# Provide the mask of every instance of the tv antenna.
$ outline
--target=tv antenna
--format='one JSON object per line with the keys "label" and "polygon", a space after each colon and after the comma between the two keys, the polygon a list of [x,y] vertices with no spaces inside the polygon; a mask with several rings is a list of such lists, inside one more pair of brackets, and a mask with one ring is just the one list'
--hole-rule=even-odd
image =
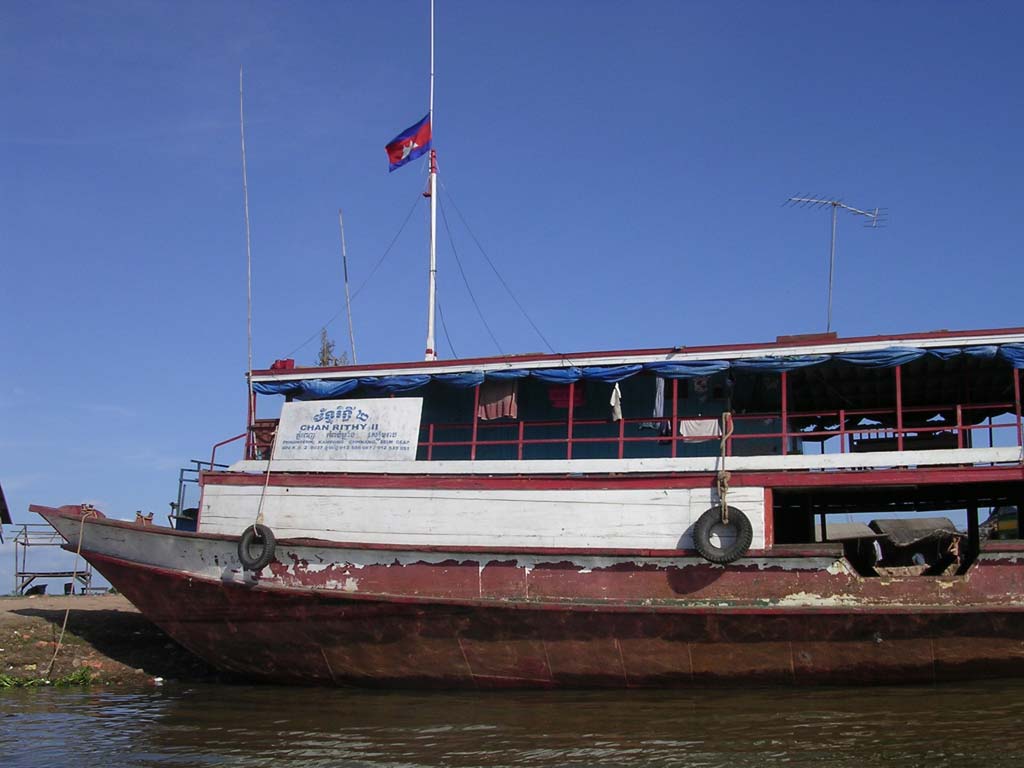
{"label": "tv antenna", "polygon": [[840,208],[866,219],[864,225],[871,228],[877,228],[885,224],[886,218],[886,209],[876,208],[872,211],[862,210],[848,205],[837,199],[824,199],[812,197],[790,197],[786,203],[803,207],[821,208],[829,205],[832,211],[828,290],[826,333],[831,331],[832,313],[832,299],[834,279],[837,213]]}

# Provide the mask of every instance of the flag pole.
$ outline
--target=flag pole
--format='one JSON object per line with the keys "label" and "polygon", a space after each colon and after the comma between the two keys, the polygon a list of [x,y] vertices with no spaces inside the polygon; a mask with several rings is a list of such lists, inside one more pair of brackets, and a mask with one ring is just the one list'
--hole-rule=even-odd
{"label": "flag pole", "polygon": [[239,96],[242,173],[244,205],[246,244],[247,300],[247,318],[248,386],[249,392],[248,402],[247,425],[248,435],[247,442],[252,439],[252,429],[255,420],[254,399],[254,389],[252,376],[253,368],[252,307],[252,270],[249,207],[247,184],[247,172],[244,123],[243,69],[240,65],[239,80]]}
{"label": "flag pole", "polygon": [[[436,269],[436,196],[437,174],[436,151],[432,148],[430,152],[429,187],[430,209],[429,278],[427,334],[425,356],[426,361],[436,360],[435,333]],[[434,72],[434,0],[430,2],[430,56],[429,115],[431,130],[433,134]]]}

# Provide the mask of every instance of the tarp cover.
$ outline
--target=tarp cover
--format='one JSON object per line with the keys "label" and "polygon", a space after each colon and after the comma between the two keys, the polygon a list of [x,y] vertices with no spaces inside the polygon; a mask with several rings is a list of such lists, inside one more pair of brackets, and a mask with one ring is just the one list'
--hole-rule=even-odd
{"label": "tarp cover", "polygon": [[948,518],[937,517],[935,518],[896,518],[872,520],[869,525],[876,532],[886,535],[893,544],[900,547],[908,546],[928,539],[958,533],[956,527]]}
{"label": "tarp cover", "polygon": [[254,382],[253,389],[258,394],[281,394],[300,400],[330,399],[342,397],[358,388],[373,394],[388,394],[414,391],[432,382],[457,388],[470,388],[489,380],[498,381],[530,377],[550,384],[567,384],[582,380],[616,383],[643,372],[670,379],[685,379],[709,376],[732,369],[741,372],[778,373],[819,365],[831,360],[867,368],[889,368],[909,363],[926,356],[945,361],[961,356],[977,359],[999,359],[1017,369],[1024,369],[1024,343],[927,349],[912,347],[895,347],[877,350],[814,355],[772,356],[732,360],[709,360],[659,361],[626,365],[577,367],[568,362],[563,368],[529,368],[488,371],[367,377],[347,379],[309,379]]}

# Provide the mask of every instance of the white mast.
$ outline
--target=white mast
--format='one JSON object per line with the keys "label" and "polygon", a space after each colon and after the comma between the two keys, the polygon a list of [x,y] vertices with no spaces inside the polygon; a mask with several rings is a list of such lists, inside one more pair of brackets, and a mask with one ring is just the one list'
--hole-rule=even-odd
{"label": "white mast", "polygon": [[348,320],[348,326],[352,356],[351,364],[356,365],[357,361],[351,306],[351,302],[347,264],[347,257],[343,223],[341,208],[338,212],[344,279],[345,295]]}
{"label": "white mast", "polygon": [[[430,162],[428,195],[430,199],[430,237],[429,254],[430,258],[429,271],[428,314],[425,361],[437,360],[435,341],[436,262],[436,187],[437,173],[436,152],[431,148],[430,155]],[[430,77],[429,118],[431,129],[431,136],[433,136],[434,67],[434,0],[431,0],[430,11]]]}
{"label": "white mast", "polygon": [[248,385],[249,391],[247,427],[251,431],[255,420],[253,381],[252,377],[253,363],[252,316],[252,281],[250,228],[247,183],[247,175],[244,124],[243,69],[240,65],[239,82],[240,116],[241,150],[246,238],[247,296],[247,330],[248,352]]}

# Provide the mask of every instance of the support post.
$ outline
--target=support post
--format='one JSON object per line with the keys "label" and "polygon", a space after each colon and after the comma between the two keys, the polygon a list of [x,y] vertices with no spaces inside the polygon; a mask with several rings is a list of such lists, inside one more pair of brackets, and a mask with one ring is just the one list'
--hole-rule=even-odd
{"label": "support post", "polygon": [[672,407],[670,425],[670,435],[671,455],[673,459],[678,456],[678,391],[679,379],[672,378]]}
{"label": "support post", "polygon": [[897,450],[901,452],[904,450],[903,417],[902,398],[902,365],[897,365],[895,369],[896,405],[897,427]]}
{"label": "support post", "polygon": [[573,445],[574,421],[574,410],[575,382],[570,382],[568,393],[567,439],[567,459],[573,459]]}
{"label": "support post", "polygon": [[781,404],[781,418],[782,444],[781,455],[785,456],[788,455],[788,374],[786,371],[781,371],[780,376]]}
{"label": "support post", "polygon": [[475,460],[477,453],[478,429],[479,419],[478,415],[479,411],[480,395],[480,386],[479,384],[474,387],[474,397],[472,423],[471,452],[471,460]]}
{"label": "support post", "polygon": [[966,508],[967,516],[969,561],[973,561],[977,556],[980,547],[978,505],[975,500]]}
{"label": "support post", "polygon": [[1024,446],[1024,426],[1022,426],[1022,411],[1021,392],[1020,369],[1013,368],[1013,379],[1014,397],[1018,446]]}

